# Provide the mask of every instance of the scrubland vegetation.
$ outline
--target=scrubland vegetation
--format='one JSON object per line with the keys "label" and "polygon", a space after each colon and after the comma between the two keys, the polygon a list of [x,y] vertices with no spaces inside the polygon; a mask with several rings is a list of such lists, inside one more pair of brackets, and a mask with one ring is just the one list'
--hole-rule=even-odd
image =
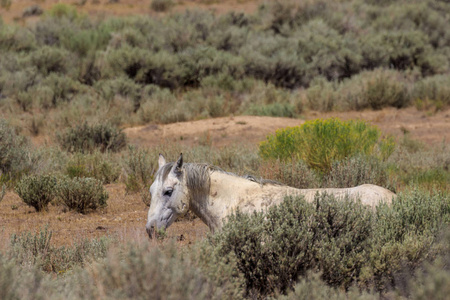
{"label": "scrubland vegetation", "polygon": [[[294,117],[309,109],[321,111],[375,109],[391,106],[400,108],[413,105],[431,113],[449,107],[450,5],[445,1],[326,1],[313,0],[300,3],[287,1],[265,4],[253,15],[233,13],[219,15],[198,11],[168,15],[162,18],[134,17],[92,19],[78,13],[74,7],[60,4],[47,11],[36,24],[27,28],[0,23],[0,168],[1,200],[7,187],[39,213],[49,205],[61,205],[84,214],[108,206],[108,197],[103,184],[123,183],[129,193],[141,193],[144,203],[149,203],[148,187],[157,167],[157,154],[162,151],[170,161],[183,152],[188,162],[207,162],[232,172],[270,179],[298,188],[347,187],[368,183],[380,185],[397,193],[398,197],[391,206],[382,205],[373,210],[353,201],[339,201],[327,195],[317,196],[312,204],[300,198],[287,198],[284,203],[264,213],[246,215],[238,212],[230,218],[222,231],[181,250],[170,241],[119,244],[113,237],[82,241],[71,246],[57,247],[52,244],[52,233],[48,228],[12,236],[8,245],[0,253],[0,299],[134,299],[147,298],[238,299],[242,298],[319,299],[445,299],[450,293],[450,148],[445,142],[431,148],[411,139],[407,133],[397,141],[364,122],[332,120],[307,122],[301,127],[281,130],[268,137],[258,148],[198,146],[186,149],[175,144],[143,149],[128,144],[122,126],[149,122],[164,123],[235,114],[247,114]],[[37,149],[32,147],[27,135],[49,135],[53,142]]]}
{"label": "scrubland vegetation", "polygon": [[[2,115],[29,134],[52,133],[86,122],[92,125],[108,123],[119,126],[151,122],[166,123],[235,114],[245,114],[294,117],[309,109],[318,111],[376,109],[389,106],[400,107],[412,106],[432,112],[449,106],[449,64],[450,38],[448,29],[450,5],[445,1],[390,1],[385,3],[361,0],[329,1],[311,0],[302,2],[292,1],[268,2],[253,14],[233,13],[218,15],[203,11],[188,11],[158,18],[145,16],[92,18],[77,12],[74,6],[59,4],[44,13],[35,24],[25,27],[0,22],[0,91]],[[171,1],[154,1],[165,5]]]}

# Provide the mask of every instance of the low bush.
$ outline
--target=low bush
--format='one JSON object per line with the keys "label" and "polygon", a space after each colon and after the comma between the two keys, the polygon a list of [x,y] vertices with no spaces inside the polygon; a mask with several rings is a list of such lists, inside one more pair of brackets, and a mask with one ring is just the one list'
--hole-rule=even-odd
{"label": "low bush", "polygon": [[31,61],[32,65],[36,67],[42,74],[46,76],[53,72],[57,73],[64,74],[68,71],[69,67],[70,59],[70,53],[66,50],[53,47],[46,46],[38,49],[31,54]]}
{"label": "low bush", "polygon": [[285,162],[278,160],[269,160],[261,163],[259,168],[258,173],[261,177],[279,182],[287,185],[293,187],[302,189],[311,188],[316,188],[320,186],[320,178],[313,170],[309,169],[307,165],[302,161],[294,161]]}
{"label": "low bush", "polygon": [[18,235],[14,234],[11,236],[10,247],[7,255],[10,259],[14,259],[15,263],[19,265],[37,268],[47,272],[53,272],[59,274],[65,273],[77,266],[82,267],[89,262],[100,259],[105,257],[112,240],[105,238],[89,240],[83,240],[80,242],[76,242],[70,247],[55,247],[51,242],[53,232],[46,227],[40,229],[37,233],[25,232]]}
{"label": "low bush", "polygon": [[74,97],[80,90],[79,84],[67,76],[61,76],[55,73],[51,73],[51,74],[42,80],[41,85],[37,86],[36,91],[40,97],[41,105],[44,109],[57,107],[57,106],[66,102],[70,102]]}
{"label": "low bush", "polygon": [[147,298],[158,299],[162,298],[179,299],[187,298],[198,299],[216,299],[220,298],[231,299],[240,299],[240,290],[229,281],[224,281],[222,285],[218,285],[203,273],[194,260],[187,255],[180,255],[174,246],[166,246],[161,249],[157,247],[149,249],[132,246],[120,253],[109,255],[105,261],[93,266],[91,270],[84,273],[82,279],[77,284],[76,292],[78,297],[85,299],[95,298],[100,294],[109,299],[136,299]]}
{"label": "low bush", "polygon": [[278,206],[270,208],[267,213],[256,213],[249,215],[238,212],[230,217],[228,223],[224,226],[223,231],[210,238],[210,242],[218,249],[217,254],[223,256],[234,254],[237,260],[237,267],[244,277],[247,292],[265,295],[272,293],[277,290],[283,293],[290,289],[298,277],[306,275],[309,270],[316,268],[323,272],[322,277],[328,284],[349,286],[357,276],[366,259],[365,254],[365,249],[368,245],[371,226],[371,214],[369,209],[361,204],[348,199],[342,200],[336,200],[332,197],[327,195],[317,195],[313,203],[308,203],[302,199],[286,198],[284,202]]}
{"label": "low bush", "polygon": [[250,115],[261,116],[284,117],[294,118],[297,115],[294,106],[288,103],[272,103],[274,104],[269,104],[261,106],[262,105],[254,105],[250,106],[248,110],[247,109],[246,114]]}
{"label": "low bush", "polygon": [[2,201],[6,193],[6,186],[4,185],[2,185],[2,189],[0,193],[0,202]]}
{"label": "low bush", "polygon": [[393,189],[395,186],[389,179],[387,164],[377,158],[363,155],[358,155],[344,159],[341,161],[337,161],[332,164],[330,171],[324,178],[322,186],[325,187],[341,188],[350,187],[354,187],[363,184],[373,184],[387,188]]}
{"label": "low bush", "polygon": [[450,105],[450,81],[449,76],[445,75],[435,75],[437,76],[428,77],[423,79],[419,81],[415,84],[412,92],[412,96],[415,102],[417,108],[421,109],[425,109],[425,102],[429,101],[435,104],[436,108],[441,108],[441,109]]}
{"label": "low bush", "polygon": [[329,285],[347,289],[355,284],[363,289],[374,289],[385,292],[389,289],[401,287],[402,282],[399,276],[405,271],[412,274],[425,260],[432,260],[448,248],[436,243],[440,233],[447,227],[450,221],[450,199],[448,194],[413,191],[405,194],[399,194],[391,206],[384,204],[377,207],[375,211],[353,199],[337,199],[327,194],[317,195],[312,203],[308,203],[302,198],[286,198],[284,202],[277,206],[269,208],[267,212],[258,212],[251,215],[237,212],[231,216],[221,232],[208,238],[208,242],[213,248],[217,257],[223,257],[223,261],[233,260],[245,281],[247,295],[257,295],[263,297],[276,291],[284,293],[293,288],[297,279],[306,275],[312,270],[321,272],[320,279]]}
{"label": "low bush", "polygon": [[398,108],[406,107],[409,103],[409,97],[405,86],[400,83],[393,81],[389,78],[383,77],[377,77],[372,80],[368,82],[367,87],[365,92],[368,105],[373,109],[380,109],[384,107],[392,106]]}
{"label": "low bush", "polygon": [[105,184],[108,184],[114,182],[119,178],[121,170],[118,164],[113,161],[111,156],[103,154],[99,152],[95,152],[91,154],[86,154],[76,153],[71,157],[67,163],[66,169],[66,173],[70,178],[79,177],[89,177],[97,179],[101,181]]}
{"label": "low bush", "polygon": [[330,171],[333,162],[358,154],[375,155],[378,147],[382,158],[387,158],[392,153],[394,144],[393,140],[388,138],[380,139],[380,130],[373,126],[369,125],[363,121],[342,121],[338,119],[322,120],[308,121],[299,127],[293,127],[279,130],[273,135],[269,135],[266,141],[260,143],[259,152],[262,158],[269,159],[279,159],[283,160],[298,159],[305,161],[310,168],[326,173]]}
{"label": "low bush", "polygon": [[151,5],[150,4],[151,9],[157,12],[164,12],[170,10],[174,4],[175,3],[171,0],[152,0]]}
{"label": "low bush", "polygon": [[35,4],[35,5],[30,6],[25,8],[22,12],[22,17],[39,16],[39,15],[43,14],[43,12],[42,8],[38,5]]}
{"label": "low bush", "polygon": [[353,288],[348,291],[336,288],[330,286],[320,278],[320,274],[311,272],[305,277],[301,278],[297,284],[293,287],[294,291],[287,293],[287,295],[281,295],[276,299],[285,300],[324,300],[328,299],[343,300],[359,300],[363,299],[368,300],[379,300],[380,298],[378,294],[370,294],[366,292],[360,292],[357,288]]}
{"label": "low bush", "polygon": [[29,143],[27,139],[17,134],[14,128],[9,125],[4,119],[0,119],[0,182],[5,182],[10,180],[17,179],[31,168],[31,162],[28,155]]}
{"label": "low bush", "polygon": [[156,152],[150,152],[149,150],[136,148],[130,146],[127,154],[124,158],[124,162],[125,170],[127,178],[125,183],[127,191],[135,192],[143,189],[148,190],[152,182],[154,173],[157,171],[157,156]]}
{"label": "low bush", "polygon": [[84,214],[92,210],[105,207],[107,206],[108,193],[105,190],[101,181],[93,178],[77,178],[79,177],[72,178],[64,177],[59,180],[56,191],[58,197],[65,206],[70,210],[74,210]]}
{"label": "low bush", "polygon": [[73,20],[79,17],[76,7],[67,4],[61,3],[59,3],[54,5],[48,10],[47,14],[52,17],[55,18],[61,19],[66,18],[70,20]]}
{"label": "low bush", "polygon": [[87,153],[95,151],[97,149],[103,152],[110,151],[117,152],[123,149],[126,145],[126,136],[120,129],[115,126],[108,124],[88,125],[87,122],[67,130],[62,134],[57,136],[59,143],[64,150],[71,152],[76,152]]}
{"label": "low bush", "polygon": [[52,201],[55,196],[55,190],[57,183],[57,181],[55,177],[51,175],[31,175],[23,178],[18,182],[15,189],[20,198],[28,205],[34,207],[38,212],[43,210],[47,208],[48,204]]}

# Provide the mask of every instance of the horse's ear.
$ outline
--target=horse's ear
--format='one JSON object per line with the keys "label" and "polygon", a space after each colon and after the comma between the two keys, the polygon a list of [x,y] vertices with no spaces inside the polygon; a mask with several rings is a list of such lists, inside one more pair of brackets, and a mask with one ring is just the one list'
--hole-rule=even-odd
{"label": "horse's ear", "polygon": [[163,155],[160,152],[158,161],[159,169],[161,169],[166,163],[166,161]]}
{"label": "horse's ear", "polygon": [[180,156],[177,161],[174,165],[172,169],[172,173],[173,172],[177,175],[181,174],[181,171],[183,163],[183,156],[181,152]]}

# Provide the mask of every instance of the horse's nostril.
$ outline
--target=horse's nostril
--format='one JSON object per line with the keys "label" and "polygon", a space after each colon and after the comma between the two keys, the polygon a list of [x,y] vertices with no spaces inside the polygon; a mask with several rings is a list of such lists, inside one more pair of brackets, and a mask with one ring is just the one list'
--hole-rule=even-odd
{"label": "horse's nostril", "polygon": [[147,225],[146,228],[147,233],[151,239],[152,237],[153,239],[153,233],[155,232],[155,228],[154,225]]}

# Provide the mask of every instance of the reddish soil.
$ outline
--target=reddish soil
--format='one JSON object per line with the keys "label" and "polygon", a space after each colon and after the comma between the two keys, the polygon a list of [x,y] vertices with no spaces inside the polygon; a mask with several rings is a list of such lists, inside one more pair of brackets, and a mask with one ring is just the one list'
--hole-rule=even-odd
{"label": "reddish soil", "polygon": [[[155,146],[165,142],[175,142],[186,146],[190,146],[204,143],[217,147],[240,144],[255,145],[277,129],[289,126],[301,125],[305,120],[320,118],[338,117],[342,119],[363,119],[380,127],[383,132],[399,137],[407,131],[412,137],[430,145],[450,140],[450,111],[439,112],[431,115],[412,108],[402,110],[388,109],[377,111],[349,112],[341,113],[307,113],[303,119],[296,119],[244,116],[219,118],[163,125],[150,124],[139,127],[129,128],[125,130],[131,143],[147,147]],[[33,208],[26,206],[14,192],[8,192],[0,205],[0,247],[7,245],[10,234],[41,228],[47,224],[53,232],[53,240],[56,245],[69,245],[82,239],[103,236],[112,236],[124,241],[133,240],[146,240],[145,226],[148,207],[144,205],[139,194],[126,195],[124,184],[112,184],[105,187],[109,192],[108,208],[85,215],[73,212],[65,212],[61,206],[51,206],[48,212],[36,213]],[[184,220],[173,224],[168,231],[168,237],[178,240],[182,245],[191,243],[205,236],[209,229],[198,219],[191,221]]]}
{"label": "reddish soil", "polygon": [[[152,0],[120,0],[115,2],[110,0],[99,0],[97,1],[89,0],[82,6],[82,0],[13,0],[9,9],[0,8],[0,15],[6,23],[11,23],[16,22],[22,24],[33,24],[40,16],[22,18],[23,10],[33,5],[39,5],[45,11],[49,9],[54,5],[58,3],[62,3],[74,5],[80,13],[84,13],[90,16],[112,16],[145,15],[155,16],[167,14],[166,12],[155,12],[150,7]],[[256,11],[258,7],[264,1],[260,0],[174,0],[175,4],[169,13],[175,13],[187,10],[197,10],[199,9],[212,11],[216,13],[225,13],[231,11],[250,13]]]}
{"label": "reddish soil", "polygon": [[305,120],[336,117],[346,120],[351,119],[361,119],[377,126],[385,133],[400,137],[408,132],[411,138],[420,140],[429,145],[439,142],[450,141],[450,111],[438,112],[434,114],[419,111],[414,108],[409,108],[400,110],[393,108],[388,108],[380,111],[343,112],[322,113],[309,112],[301,119],[277,118],[249,116],[228,117],[162,125],[153,124],[125,129],[131,143],[143,146],[150,147],[164,143],[176,143],[188,146],[206,144],[216,147],[237,144],[250,144],[254,145],[263,140],[268,134],[273,133],[276,129],[303,124]]}

